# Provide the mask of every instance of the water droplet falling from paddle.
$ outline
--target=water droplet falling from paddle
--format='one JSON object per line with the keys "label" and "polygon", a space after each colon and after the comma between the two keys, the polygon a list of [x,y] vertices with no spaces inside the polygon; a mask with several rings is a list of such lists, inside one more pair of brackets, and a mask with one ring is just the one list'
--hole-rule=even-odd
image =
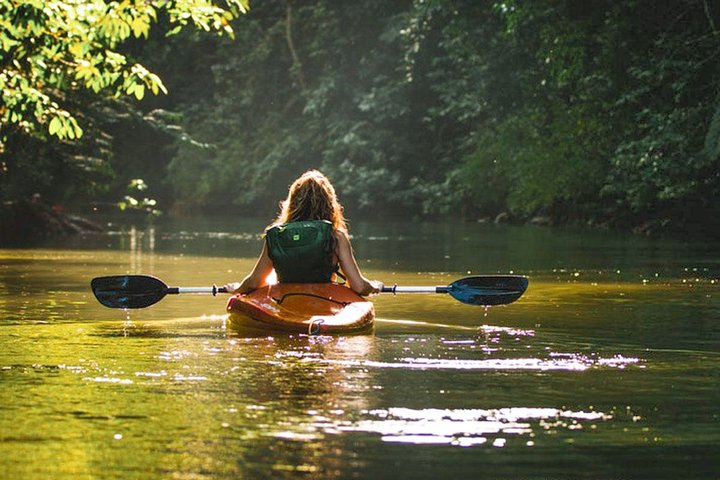
{"label": "water droplet falling from paddle", "polygon": [[128,338],[129,334],[129,328],[133,325],[132,321],[130,317],[130,309],[126,308],[122,308],[125,313],[125,320],[123,323],[123,336]]}

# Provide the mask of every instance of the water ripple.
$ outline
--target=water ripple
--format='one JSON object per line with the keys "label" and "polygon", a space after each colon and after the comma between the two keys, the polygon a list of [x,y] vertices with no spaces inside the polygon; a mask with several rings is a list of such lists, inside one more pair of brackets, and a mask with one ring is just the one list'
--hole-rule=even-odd
{"label": "water ripple", "polygon": [[605,367],[622,369],[629,365],[642,363],[640,359],[618,355],[611,357],[595,357],[579,354],[553,354],[550,359],[534,358],[498,358],[478,360],[460,359],[437,359],[404,357],[392,362],[365,360],[342,360],[311,358],[305,357],[303,361],[314,362],[353,367],[370,368],[391,368],[428,370],[432,369],[445,370],[516,370],[547,371],[555,370],[576,371],[584,371],[589,369]]}

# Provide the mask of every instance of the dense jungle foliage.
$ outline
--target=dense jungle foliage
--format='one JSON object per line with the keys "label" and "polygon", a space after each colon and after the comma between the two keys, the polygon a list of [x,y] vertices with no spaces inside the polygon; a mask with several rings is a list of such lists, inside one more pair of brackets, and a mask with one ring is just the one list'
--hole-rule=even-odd
{"label": "dense jungle foliage", "polygon": [[[82,84],[89,74],[75,73],[73,88],[62,86],[68,77],[43,73],[51,108],[69,112],[84,135],[61,135],[58,115],[35,115],[32,129],[10,120],[19,107],[9,101],[12,91],[17,49],[7,42],[24,41],[5,33],[2,41],[3,123],[0,192],[5,203],[39,193],[51,202],[118,201],[132,179],[142,178],[149,187],[143,194],[158,199],[160,209],[180,212],[220,210],[250,215],[272,215],[291,180],[307,168],[319,168],[331,177],[351,217],[394,215],[417,217],[445,215],[474,221],[503,214],[511,219],[586,224],[652,231],[671,230],[714,233],[720,229],[720,49],[720,4],[706,0],[487,1],[483,0],[281,0],[251,3],[249,13],[239,16],[238,1],[223,20],[176,32],[176,18],[167,13],[149,19],[155,27],[111,41],[119,55],[148,69],[139,71],[148,91],[167,89],[168,95],[141,95],[122,78],[107,82],[111,89]],[[19,1],[0,0],[3,23],[17,23]],[[232,27],[234,38],[203,33]],[[77,9],[89,2],[62,2]]]}

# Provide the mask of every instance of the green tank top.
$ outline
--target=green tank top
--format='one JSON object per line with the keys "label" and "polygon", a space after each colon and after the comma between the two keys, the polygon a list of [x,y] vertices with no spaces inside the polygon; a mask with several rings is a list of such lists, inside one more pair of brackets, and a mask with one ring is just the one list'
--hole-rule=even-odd
{"label": "green tank top", "polygon": [[323,220],[313,220],[287,223],[272,227],[266,231],[266,239],[269,255],[280,282],[285,283],[327,283],[331,281],[333,273],[337,270],[337,266],[333,264],[332,242],[333,228],[331,222]]}

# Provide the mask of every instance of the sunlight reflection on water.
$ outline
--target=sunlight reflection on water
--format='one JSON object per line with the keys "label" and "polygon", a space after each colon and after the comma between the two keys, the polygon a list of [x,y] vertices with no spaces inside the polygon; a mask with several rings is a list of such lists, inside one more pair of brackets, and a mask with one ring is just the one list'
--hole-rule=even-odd
{"label": "sunlight reflection on water", "polygon": [[[575,428],[585,422],[610,420],[613,416],[600,412],[578,412],[548,408],[512,407],[494,410],[472,409],[422,409],[394,408],[365,412],[371,419],[361,421],[345,430],[379,433],[385,442],[448,444],[459,446],[481,445],[487,443],[489,435],[527,435],[532,440],[535,436],[533,425],[537,428]],[[494,439],[493,447],[505,447],[506,439],[500,436]],[[534,444],[529,440],[528,447]]]}
{"label": "sunlight reflection on water", "polygon": [[[415,358],[410,357],[400,358],[393,362],[362,360],[338,360],[304,357],[303,360],[307,362],[318,362],[345,366],[385,368],[467,370],[527,370],[544,371],[555,370],[582,371],[601,366],[621,369],[630,364],[637,364],[642,361],[638,358],[630,358],[619,355],[607,358],[601,357],[595,358],[580,354],[551,354],[552,359],[528,358],[515,358],[476,360],[439,359]],[[643,369],[643,364],[638,366]]]}
{"label": "sunlight reflection on water", "polygon": [[379,434],[382,441],[392,443],[429,444],[442,444],[464,447],[488,444],[500,448],[506,445],[508,436],[525,437],[525,446],[533,446],[538,432],[552,432],[562,429],[568,430],[595,429],[598,423],[614,419],[612,414],[594,411],[579,411],[542,407],[511,407],[495,409],[439,409],[435,408],[417,409],[394,407],[396,408],[365,410],[360,412],[362,419],[352,422],[338,418],[314,414],[312,422],[301,431],[282,430],[272,433],[273,437],[299,441],[319,440],[325,434],[336,434],[358,432]]}

